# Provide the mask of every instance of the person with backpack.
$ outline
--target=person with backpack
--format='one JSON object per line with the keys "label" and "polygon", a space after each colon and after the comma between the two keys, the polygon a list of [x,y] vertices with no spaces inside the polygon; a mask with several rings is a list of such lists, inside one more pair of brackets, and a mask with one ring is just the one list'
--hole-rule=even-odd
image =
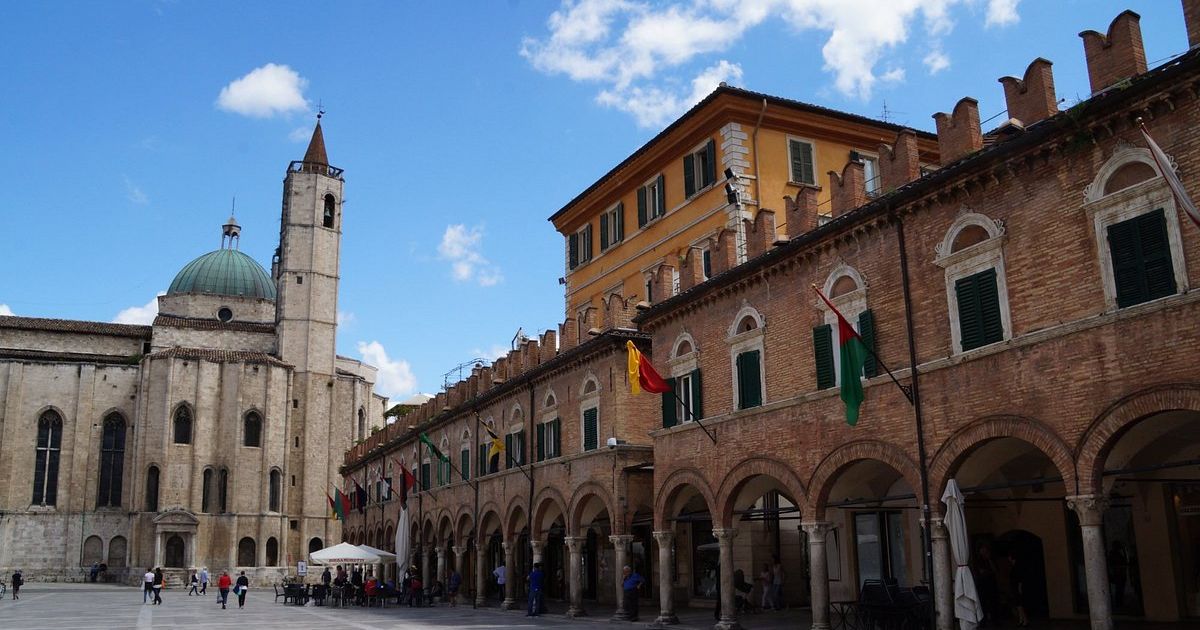
{"label": "person with backpack", "polygon": [[161,594],[164,584],[164,575],[161,568],[156,568],[154,572],[153,588],[154,596],[154,604],[158,605],[162,604]]}
{"label": "person with backpack", "polygon": [[198,578],[197,574],[193,571],[190,578],[190,584],[191,588],[187,596],[198,595],[199,578]]}
{"label": "person with backpack", "polygon": [[236,583],[235,591],[238,598],[238,605],[239,609],[243,608],[248,590],[249,582],[245,574],[245,571],[241,571]]}
{"label": "person with backpack", "polygon": [[12,585],[12,599],[15,600],[19,599],[19,593],[20,587],[24,584],[22,573],[19,569],[14,572],[11,579]]}

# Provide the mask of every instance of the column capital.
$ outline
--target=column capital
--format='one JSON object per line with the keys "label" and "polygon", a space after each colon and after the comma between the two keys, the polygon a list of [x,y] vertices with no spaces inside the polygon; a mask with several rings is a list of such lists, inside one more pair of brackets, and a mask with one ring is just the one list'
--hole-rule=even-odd
{"label": "column capital", "polygon": [[466,550],[466,546],[453,545],[452,548],[453,553],[457,556],[461,556]]}
{"label": "column capital", "polygon": [[547,544],[546,541],[538,540],[530,540],[531,549],[536,553],[544,549],[545,545]]}
{"label": "column capital", "polygon": [[675,536],[675,532],[671,530],[664,531],[656,531],[652,532],[654,539],[661,545],[666,546],[671,544]]}
{"label": "column capital", "polygon": [[1100,526],[1103,521],[1103,515],[1109,504],[1108,496],[1091,494],[1088,495],[1075,495],[1066,497],[1067,504],[1077,515],[1081,526]]}
{"label": "column capital", "polygon": [[936,540],[943,540],[948,539],[948,531],[945,525],[944,518],[940,516],[931,516],[930,521],[931,532],[930,530],[931,539]]}
{"label": "column capital", "polygon": [[586,537],[572,536],[564,537],[564,541],[571,553],[579,553],[586,541]]}
{"label": "column capital", "polygon": [[511,554],[514,550],[515,544],[504,539],[501,543],[503,552],[507,555]]}
{"label": "column capital", "polygon": [[610,535],[609,538],[610,542],[616,545],[626,546],[633,542],[634,536],[632,535],[625,534],[623,535]]}
{"label": "column capital", "polygon": [[801,527],[809,537],[810,541],[819,542],[824,542],[828,533],[832,527],[832,523],[827,521],[802,521]]}
{"label": "column capital", "polygon": [[731,541],[738,535],[738,530],[735,528],[713,528],[713,534],[720,542]]}
{"label": "column capital", "polygon": [[444,557],[446,550],[444,547],[439,546],[434,549],[435,552],[439,558]]}

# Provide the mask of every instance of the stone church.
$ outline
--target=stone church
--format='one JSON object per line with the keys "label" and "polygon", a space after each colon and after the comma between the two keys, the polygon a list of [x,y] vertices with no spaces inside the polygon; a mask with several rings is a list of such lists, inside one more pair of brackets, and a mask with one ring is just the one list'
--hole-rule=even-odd
{"label": "stone church", "polygon": [[338,475],[339,455],[381,423],[386,399],[374,393],[376,368],[335,353],[344,171],[329,164],[319,118],[303,160],[290,162],[284,181],[279,243],[269,271],[240,250],[241,228],[232,217],[222,228],[221,247],[184,265],[158,302],[160,312],[150,326],[11,316],[0,317],[0,490],[0,576],[21,568],[28,580],[79,580],[94,563],[105,563],[114,579],[137,581],[147,566],[162,567],[180,579],[188,568],[244,570],[258,582],[276,581],[314,550],[342,539],[340,524],[331,517],[326,497]]}

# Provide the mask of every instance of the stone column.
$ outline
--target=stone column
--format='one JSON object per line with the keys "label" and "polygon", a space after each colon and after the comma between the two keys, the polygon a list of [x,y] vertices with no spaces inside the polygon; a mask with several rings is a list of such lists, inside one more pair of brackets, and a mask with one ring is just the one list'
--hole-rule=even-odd
{"label": "stone column", "polygon": [[680,623],[674,612],[672,572],[675,565],[673,544],[674,540],[674,531],[654,531],[653,535],[658,545],[659,592],[660,612],[654,623],[658,626]]}
{"label": "stone column", "polygon": [[832,526],[829,522],[815,521],[808,521],[801,525],[806,534],[809,548],[811,609],[812,613],[812,630],[826,630],[830,629],[829,614],[829,594],[828,567],[826,537]]}
{"label": "stone column", "polygon": [[486,606],[486,584],[485,577],[486,573],[485,558],[485,553],[483,541],[477,541],[475,552],[475,603],[477,607],[482,607]]}
{"label": "stone column", "polygon": [[713,533],[718,540],[719,547],[720,585],[720,597],[721,611],[720,620],[714,626],[714,630],[741,630],[735,607],[735,593],[733,577],[733,554],[732,543],[738,532],[732,528],[714,528]]}
{"label": "stone column", "polygon": [[440,546],[436,549],[437,559],[437,571],[435,580],[441,580],[445,585],[446,577],[446,566],[447,568],[446,549]]}
{"label": "stone column", "polygon": [[506,582],[504,586],[504,599],[501,606],[505,610],[513,610],[517,608],[516,595],[516,587],[514,566],[515,543],[507,541],[503,541],[502,545],[504,556]]}
{"label": "stone column", "polygon": [[933,559],[933,592],[937,614],[937,630],[954,630],[955,626],[954,601],[954,576],[957,568],[952,569],[952,551],[949,544],[948,533],[945,527],[943,517],[933,516],[931,520],[931,535]]}
{"label": "stone column", "polygon": [[1109,585],[1107,571],[1107,561],[1102,529],[1104,513],[1108,505],[1108,497],[1095,495],[1066,496],[1068,506],[1076,512],[1081,528],[1086,578],[1090,624],[1092,630],[1112,630],[1113,626],[1111,615]]}
{"label": "stone column", "polygon": [[569,585],[569,607],[566,615],[569,619],[586,615],[582,605],[582,586],[581,582],[582,548],[586,541],[585,537],[565,537],[564,541],[568,549],[569,561],[568,571]]}
{"label": "stone column", "polygon": [[633,535],[612,535],[608,537],[614,546],[614,569],[615,579],[614,583],[616,596],[616,611],[611,619],[620,621],[628,619],[628,614],[624,607],[623,569],[628,563],[628,550],[633,539]]}
{"label": "stone column", "polygon": [[426,589],[432,587],[431,576],[431,567],[433,560],[431,550],[426,545],[422,545],[420,552],[422,560],[421,565],[422,583]]}
{"label": "stone column", "polygon": [[454,545],[452,548],[455,558],[455,569],[462,580],[463,574],[465,570],[465,556],[467,548],[463,546]]}
{"label": "stone column", "polygon": [[532,563],[542,563],[543,561],[546,542],[538,540],[531,540],[530,544],[532,552]]}
{"label": "stone column", "polygon": [[163,534],[160,532],[156,532],[155,537],[154,567],[161,567],[163,563]]}

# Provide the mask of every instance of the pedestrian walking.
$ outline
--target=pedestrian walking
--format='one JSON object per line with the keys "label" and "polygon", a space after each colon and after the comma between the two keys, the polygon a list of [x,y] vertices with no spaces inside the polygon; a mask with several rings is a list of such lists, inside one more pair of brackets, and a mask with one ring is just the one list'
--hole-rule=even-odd
{"label": "pedestrian walking", "polygon": [[199,594],[202,595],[206,594],[207,586],[210,580],[209,572],[206,567],[202,567],[199,578],[200,583],[200,587]]}
{"label": "pedestrian walking", "polygon": [[456,569],[451,572],[448,581],[448,593],[451,606],[456,608],[459,591],[461,587],[462,577]]}
{"label": "pedestrian walking", "polygon": [[775,610],[782,610],[784,607],[782,595],[782,590],[784,582],[784,570],[778,553],[772,556],[774,564],[772,568],[772,602]]}
{"label": "pedestrian walking", "polygon": [[244,607],[246,597],[249,585],[249,581],[245,574],[245,571],[241,571],[239,576],[236,582],[236,586],[235,590],[238,598],[238,605],[239,609]]}
{"label": "pedestrian walking", "polygon": [[91,566],[90,573],[90,580],[92,583],[96,583],[100,571],[98,562],[94,562]]}
{"label": "pedestrian walking", "polygon": [[153,588],[154,596],[154,605],[161,605],[162,601],[161,596],[161,591],[164,585],[164,576],[161,568],[156,568],[154,572]]}
{"label": "pedestrian walking", "polygon": [[544,574],[541,567],[541,562],[533,564],[533,569],[527,578],[529,582],[528,610],[527,616],[534,617],[539,616],[542,609],[542,605]]}
{"label": "pedestrian walking", "polygon": [[223,571],[217,583],[219,595],[219,599],[221,603],[222,609],[225,609],[230,588],[232,584],[232,581],[227,571]]}
{"label": "pedestrian walking", "polygon": [[152,598],[153,594],[154,572],[152,568],[147,568],[147,572],[143,575],[144,595],[143,603],[145,603]]}
{"label": "pedestrian walking", "polygon": [[198,595],[199,578],[196,572],[192,571],[190,577],[190,584],[191,588],[188,594],[189,597],[193,595]]}
{"label": "pedestrian walking", "polygon": [[19,599],[19,592],[20,588],[23,584],[23,578],[22,573],[19,569],[14,572],[11,579],[12,587],[12,599],[15,600]]}
{"label": "pedestrian walking", "polygon": [[501,563],[492,571],[498,588],[498,597],[501,602],[503,602],[505,595],[505,589],[507,574],[505,565]]}
{"label": "pedestrian walking", "polygon": [[332,580],[332,574],[328,566],[326,566],[323,571],[321,575],[321,582],[327,589],[330,587]]}
{"label": "pedestrian walking", "polygon": [[639,616],[638,590],[645,582],[644,578],[630,567],[629,565],[625,565],[622,569],[623,580],[622,584],[624,595],[624,607],[629,621],[637,621]]}
{"label": "pedestrian walking", "polygon": [[763,565],[763,569],[759,576],[759,580],[762,588],[761,599],[761,609],[766,610],[774,609],[773,600],[773,578],[774,574],[772,570],[771,565],[768,563]]}

